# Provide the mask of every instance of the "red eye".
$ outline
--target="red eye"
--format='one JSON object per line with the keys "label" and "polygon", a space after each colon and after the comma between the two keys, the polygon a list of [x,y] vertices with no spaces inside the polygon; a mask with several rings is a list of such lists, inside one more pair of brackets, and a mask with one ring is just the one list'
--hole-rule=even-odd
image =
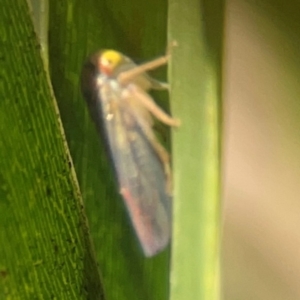
{"label": "red eye", "polygon": [[109,75],[112,73],[112,61],[102,57],[99,59],[99,63],[98,65],[100,72],[104,74]]}

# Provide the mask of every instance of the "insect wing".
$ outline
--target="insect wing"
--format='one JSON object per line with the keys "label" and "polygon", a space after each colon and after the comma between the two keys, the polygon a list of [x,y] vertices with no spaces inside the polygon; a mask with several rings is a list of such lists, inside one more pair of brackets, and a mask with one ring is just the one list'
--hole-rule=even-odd
{"label": "insect wing", "polygon": [[99,95],[98,99],[101,103],[101,111],[110,151],[118,181],[120,190],[126,205],[134,227],[143,249],[146,256],[152,256],[164,248],[168,244],[170,236],[171,212],[171,198],[166,191],[166,181],[162,163],[153,147],[153,139],[150,143],[149,138],[144,129],[151,127],[149,121],[142,117],[130,101],[130,92],[119,86],[117,82],[113,80],[108,80],[103,83],[99,89]]}

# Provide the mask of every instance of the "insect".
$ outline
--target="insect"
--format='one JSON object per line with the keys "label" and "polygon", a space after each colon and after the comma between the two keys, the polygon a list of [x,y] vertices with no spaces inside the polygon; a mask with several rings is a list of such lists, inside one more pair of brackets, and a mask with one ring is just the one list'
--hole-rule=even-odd
{"label": "insect", "polygon": [[151,78],[146,72],[168,63],[169,54],[138,66],[130,59],[119,52],[112,50],[103,50],[90,56],[83,67],[81,79],[82,91],[87,103],[92,118],[98,130],[104,133],[110,156],[112,160],[119,187],[119,191],[125,203],[133,225],[143,250],[146,256],[152,256],[164,249],[170,240],[171,229],[172,183],[169,154],[158,141],[152,129],[153,123],[152,115],[169,126],[176,127],[180,125],[180,121],[171,117],[158,107],[148,93],[149,89],[168,89],[168,85]]}

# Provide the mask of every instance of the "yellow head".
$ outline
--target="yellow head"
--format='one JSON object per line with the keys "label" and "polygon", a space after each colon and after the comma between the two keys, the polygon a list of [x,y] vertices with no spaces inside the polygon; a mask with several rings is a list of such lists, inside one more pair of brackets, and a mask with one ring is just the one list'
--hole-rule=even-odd
{"label": "yellow head", "polygon": [[101,54],[98,60],[98,66],[101,72],[102,73],[108,75],[112,75],[112,74],[117,67],[121,65],[124,59],[124,56],[119,52],[112,50],[104,50]]}

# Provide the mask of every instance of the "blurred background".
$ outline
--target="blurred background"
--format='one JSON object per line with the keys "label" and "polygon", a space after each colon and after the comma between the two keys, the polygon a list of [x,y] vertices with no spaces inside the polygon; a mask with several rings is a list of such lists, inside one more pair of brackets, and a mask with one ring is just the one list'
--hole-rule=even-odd
{"label": "blurred background", "polygon": [[224,69],[224,144],[223,149],[224,177],[224,205],[223,254],[223,295],[225,300],[293,300],[300,299],[300,136],[300,58],[299,54],[300,44],[300,2],[279,0],[249,1],[229,0],[227,4],[226,17]]}

